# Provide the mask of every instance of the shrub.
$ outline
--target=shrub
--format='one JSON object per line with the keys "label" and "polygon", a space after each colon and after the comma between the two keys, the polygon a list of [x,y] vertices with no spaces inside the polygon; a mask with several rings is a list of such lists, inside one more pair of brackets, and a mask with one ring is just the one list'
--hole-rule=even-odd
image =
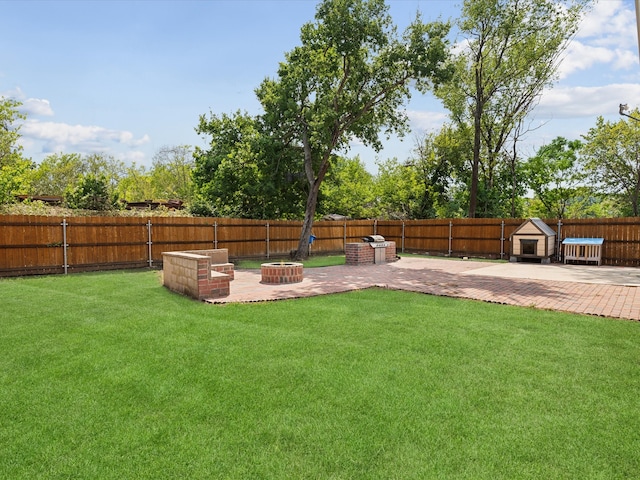
{"label": "shrub", "polygon": [[65,192],[65,201],[70,208],[103,211],[110,210],[117,207],[117,198],[109,190],[108,181],[104,175],[97,176],[92,174],[88,174],[80,177],[78,184]]}

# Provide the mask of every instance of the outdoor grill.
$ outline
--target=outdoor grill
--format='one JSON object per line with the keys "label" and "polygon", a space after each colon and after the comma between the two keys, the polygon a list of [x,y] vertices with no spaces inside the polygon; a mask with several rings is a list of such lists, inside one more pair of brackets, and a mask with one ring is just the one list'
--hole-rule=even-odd
{"label": "outdoor grill", "polygon": [[385,263],[386,259],[386,249],[389,245],[389,242],[386,242],[384,237],[381,235],[377,235],[376,234],[363,237],[363,241],[369,244],[374,250],[374,263],[376,264]]}

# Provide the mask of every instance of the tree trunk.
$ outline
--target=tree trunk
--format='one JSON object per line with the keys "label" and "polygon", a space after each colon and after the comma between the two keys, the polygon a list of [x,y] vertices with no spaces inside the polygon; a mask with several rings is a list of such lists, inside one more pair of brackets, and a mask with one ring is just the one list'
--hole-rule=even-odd
{"label": "tree trunk", "polygon": [[297,249],[294,256],[294,260],[302,260],[308,258],[309,254],[309,241],[313,225],[319,191],[321,183],[316,180],[311,186],[308,195],[306,206],[304,219]]}
{"label": "tree trunk", "polygon": [[640,174],[637,167],[638,163],[636,160],[636,180],[634,188],[633,195],[631,200],[633,216],[636,217],[639,215],[639,209],[640,187]]}
{"label": "tree trunk", "polygon": [[[318,200],[319,190],[330,165],[330,157],[335,145],[335,141],[327,150],[324,154],[318,170],[317,177],[314,173],[312,158],[312,150],[306,126],[302,130],[302,135],[304,155],[304,167],[309,187],[309,191],[305,211],[305,215],[297,248],[293,256],[293,260],[302,260],[308,258],[309,254],[309,242]],[[338,139],[338,135],[334,135],[334,139]]]}
{"label": "tree trunk", "polygon": [[[474,111],[474,128],[473,151],[470,194],[469,203],[468,218],[475,218],[476,214],[477,206],[479,166],[480,162],[481,146],[481,134],[482,136],[481,126],[482,112],[484,107],[482,93],[482,79],[481,66],[476,66],[475,73],[475,85],[476,89]],[[476,61],[480,61],[479,57]]]}
{"label": "tree trunk", "polygon": [[471,184],[469,202],[468,218],[475,218],[476,214],[479,176],[480,153],[481,145],[480,107],[476,106],[477,110],[474,121],[474,139],[471,177]]}

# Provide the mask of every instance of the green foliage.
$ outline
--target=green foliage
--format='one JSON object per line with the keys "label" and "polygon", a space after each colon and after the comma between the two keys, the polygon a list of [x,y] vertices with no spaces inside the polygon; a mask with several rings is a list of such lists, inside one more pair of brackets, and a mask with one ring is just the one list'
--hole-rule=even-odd
{"label": "green foliage", "polygon": [[424,218],[443,218],[460,217],[464,215],[464,206],[468,202],[467,189],[464,183],[466,176],[464,157],[464,139],[457,130],[445,125],[438,134],[431,134],[417,140],[413,155],[407,162],[400,162],[396,159],[378,163],[377,185],[380,208],[385,218],[417,219]]}
{"label": "green foliage", "polygon": [[557,137],[551,143],[540,148],[535,156],[531,157],[524,165],[525,175],[529,187],[535,194],[544,208],[536,213],[543,218],[566,218],[570,207],[574,216],[584,216],[579,213],[591,197],[589,190],[584,184],[585,179],[583,166],[579,161],[578,154],[582,146],[579,140],[570,141],[562,137]]}
{"label": "green foliage", "polygon": [[357,157],[353,159],[339,158],[333,161],[333,167],[328,173],[326,178],[321,187],[321,198],[318,209],[320,215],[329,214],[340,214],[354,219],[367,218],[375,218],[377,214],[377,198],[373,176],[367,171],[363,162]]}
{"label": "green foliage", "polygon": [[188,212],[192,215],[199,217],[211,217],[215,216],[213,208],[207,200],[200,195],[196,194],[193,199],[191,203],[187,206]]}
{"label": "green foliage", "polygon": [[583,136],[585,143],[583,153],[585,160],[585,167],[590,176],[591,181],[600,192],[614,196],[619,199],[621,209],[624,215],[640,216],[640,122],[635,119],[640,118],[640,112],[637,108],[632,114],[632,118],[621,119],[617,122],[605,122],[602,117],[597,118],[596,126],[590,129],[587,135]]}
{"label": "green foliage", "polygon": [[0,167],[13,165],[22,161],[22,147],[18,143],[20,136],[19,131],[20,127],[16,122],[26,119],[26,115],[19,112],[18,109],[22,103],[13,99],[0,96]]}
{"label": "green foliage", "polygon": [[[513,200],[518,189],[517,178],[504,178],[507,173],[516,174],[515,168],[506,168],[499,166],[507,157],[504,150],[509,142],[517,142],[524,119],[535,106],[543,89],[553,83],[564,50],[575,33],[583,13],[592,0],[580,0],[561,2],[553,0],[464,0],[462,16],[458,22],[465,47],[456,56],[454,81],[443,85],[437,92],[458,128],[467,132],[471,140],[469,154],[469,201],[468,216],[494,216],[514,207]],[[507,185],[512,193],[510,208],[500,205]]]}
{"label": "green foliage", "polygon": [[299,158],[299,150],[282,143],[268,132],[259,118],[252,117],[245,113],[236,112],[233,116],[211,114],[209,119],[202,115],[197,130],[199,134],[210,136],[208,150],[196,148],[194,155],[195,163],[193,179],[197,194],[195,209],[203,212],[207,210],[217,216],[232,216],[242,218],[299,218],[304,211],[304,187],[302,168]]}
{"label": "green foliage", "polygon": [[166,200],[177,199],[182,201],[187,205],[191,205],[194,200],[194,188],[192,173],[195,165],[193,159],[191,147],[184,145],[180,146],[163,146],[154,155],[152,167],[148,169],[144,166],[132,165],[126,168],[117,186],[117,191],[120,199],[132,202],[139,202],[147,200]]}
{"label": "green foliage", "polygon": [[95,177],[102,177],[107,184],[111,192],[115,192],[120,181],[124,176],[126,172],[126,166],[124,162],[110,155],[102,154],[90,154],[83,157],[83,167],[82,174],[85,175],[91,174]]}
{"label": "green foliage", "polygon": [[33,165],[31,161],[19,158],[13,158],[11,164],[0,165],[0,204],[9,204],[15,202],[15,195],[29,194],[29,188]]}
{"label": "green foliage", "polygon": [[191,177],[193,162],[190,147],[184,146],[162,147],[154,157],[152,168],[148,170],[143,166],[132,165],[127,166],[121,161],[109,156],[101,154],[82,155],[75,153],[60,153],[47,156],[33,171],[30,177],[31,185],[28,193],[38,195],[55,195],[64,196],[66,192],[70,191],[87,175],[101,179],[107,184],[110,194],[117,195],[121,200],[132,201],[179,199],[189,203],[192,199],[193,183]]}
{"label": "green foliage", "polygon": [[66,190],[71,186],[75,185],[77,181],[83,174],[87,172],[87,164],[80,154],[74,153],[68,154],[61,153],[49,155],[38,164],[33,173],[32,184],[32,193],[36,195],[42,195],[63,196]]}
{"label": "green foliage", "polygon": [[347,150],[354,137],[376,149],[381,147],[380,134],[405,133],[407,129],[407,118],[402,106],[410,96],[412,86],[421,92],[446,79],[450,73],[447,58],[449,25],[438,22],[424,24],[418,16],[399,38],[384,0],[324,0],[318,6],[314,23],[306,23],[301,30],[301,45],[289,52],[278,70],[277,79],[265,79],[256,92],[265,112],[263,119],[284,143],[293,143],[302,149],[308,192],[305,208],[305,216],[297,251],[300,258],[306,257],[309,238],[317,206],[320,187],[338,152]]}
{"label": "green foliage", "polygon": [[424,192],[424,188],[418,171],[411,165],[399,162],[396,158],[378,163],[378,174],[376,180],[376,185],[380,200],[380,207],[382,218],[399,219],[410,219],[419,218],[420,202]]}
{"label": "green foliage", "polygon": [[189,300],[163,288],[155,271],[46,276],[0,280],[2,323],[0,367],[0,477],[15,480],[75,478],[80,479],[356,479],[553,479],[634,478],[640,470],[638,350],[640,323],[377,289],[280,302],[219,306]]}
{"label": "green foliage", "polygon": [[97,176],[91,173],[80,176],[76,185],[68,189],[65,193],[65,201],[70,208],[100,211],[105,211],[113,209],[117,206],[117,197],[111,193],[108,178],[104,175]]}
{"label": "green foliage", "polygon": [[115,192],[128,171],[123,162],[109,155],[99,154],[82,155],[75,153],[59,153],[47,156],[34,169],[31,176],[31,182],[30,193],[37,195],[55,195],[62,196],[72,189],[81,181],[82,177],[90,176],[103,179],[111,192]]}
{"label": "green foliage", "polygon": [[[232,116],[223,115],[219,117],[212,114],[210,120],[201,115],[197,133],[211,135],[209,150],[204,151],[197,147],[194,155],[196,167],[193,176],[200,195],[209,200],[216,216],[234,216],[242,218],[251,218],[262,205],[257,199],[256,191],[260,182],[257,165],[257,148],[260,129],[258,121],[248,115],[237,112]],[[258,219],[263,215],[257,215]]]}
{"label": "green foliage", "polygon": [[451,196],[456,177],[462,167],[460,142],[453,131],[445,125],[438,134],[426,135],[416,143],[411,164],[417,171],[422,184],[419,208],[415,213],[414,218],[434,218],[440,216],[456,216],[452,210],[452,200]]}
{"label": "green foliage", "polygon": [[22,194],[28,194],[33,166],[32,162],[22,157],[22,147],[18,143],[20,136],[19,132],[20,126],[16,123],[27,118],[17,110],[22,104],[10,98],[0,97],[0,204],[7,204],[15,202],[15,195]]}
{"label": "green foliage", "polygon": [[139,166],[134,163],[127,168],[122,178],[118,183],[117,192],[120,199],[129,202],[141,202],[147,200],[154,200],[159,198],[156,194],[156,190],[154,187],[152,174],[143,166]]}
{"label": "green foliage", "polygon": [[159,149],[154,156],[151,174],[151,182],[154,188],[154,195],[150,198],[161,199],[179,199],[188,204],[191,203],[194,195],[194,189],[192,175],[195,164],[191,147],[184,145],[179,146],[165,146]]}

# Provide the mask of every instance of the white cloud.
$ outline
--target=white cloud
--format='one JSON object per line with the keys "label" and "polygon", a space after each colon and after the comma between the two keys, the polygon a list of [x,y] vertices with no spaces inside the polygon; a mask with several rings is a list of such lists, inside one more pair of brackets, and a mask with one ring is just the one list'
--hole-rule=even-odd
{"label": "white cloud", "polygon": [[576,36],[578,38],[593,38],[597,43],[605,45],[608,44],[619,46],[624,46],[630,48],[637,46],[635,29],[636,25],[635,20],[635,13],[632,9],[625,6],[622,0],[610,0],[602,2],[597,2],[589,14],[586,15],[581,24]]}
{"label": "white cloud", "polygon": [[574,40],[567,49],[558,71],[560,78],[565,78],[578,71],[586,70],[597,64],[604,64],[611,63],[616,57],[615,51],[607,48],[590,45]]}
{"label": "white cloud", "polygon": [[43,144],[42,151],[47,152],[72,151],[80,153],[86,153],[105,152],[110,150],[112,146],[117,145],[128,147],[138,147],[149,142],[150,138],[147,134],[140,138],[135,138],[132,132],[108,129],[98,126],[70,125],[65,123],[49,122],[43,122],[36,120],[27,120],[23,125],[20,132],[27,141],[41,142]]}
{"label": "white cloud", "polygon": [[640,84],[611,84],[606,86],[588,87],[558,87],[545,91],[534,113],[536,118],[550,119],[555,118],[566,118],[604,116],[617,114],[620,103],[628,103],[632,109],[640,104]]}
{"label": "white cloud", "polygon": [[617,70],[626,70],[638,67],[638,47],[635,11],[626,7],[621,0],[611,0],[609,1],[596,3],[592,11],[585,17],[575,38],[569,45],[559,69],[560,78],[565,78],[573,73],[597,66],[602,69]]}
{"label": "white cloud", "polygon": [[49,101],[45,99],[28,98],[28,99],[22,101],[23,105],[20,109],[23,112],[27,114],[27,116],[33,115],[46,116],[53,116],[54,114]]}
{"label": "white cloud", "polygon": [[6,97],[16,99],[22,103],[20,111],[27,114],[27,119],[21,125],[19,143],[37,160],[50,153],[69,152],[84,154],[103,154],[114,155],[125,161],[140,163],[144,163],[148,155],[144,152],[142,146],[150,144],[151,140],[147,134],[137,138],[131,131],[111,129],[94,125],[72,125],[64,122],[44,121],[33,117],[54,116],[54,111],[49,100],[28,97],[19,87],[0,93],[0,97]]}
{"label": "white cloud", "polygon": [[131,150],[133,151],[128,151],[121,155],[121,159],[124,161],[132,164],[135,163],[139,165],[144,163],[147,159],[147,155],[144,152],[136,150]]}
{"label": "white cloud", "polygon": [[446,112],[425,111],[409,110],[406,113],[410,121],[412,129],[417,129],[423,131],[430,131],[439,130],[449,117]]}
{"label": "white cloud", "polygon": [[613,63],[614,69],[619,70],[623,70],[638,66],[639,58],[637,53],[631,50],[615,50],[615,60]]}
{"label": "white cloud", "polygon": [[28,117],[29,115],[49,116],[53,116],[54,112],[48,99],[28,98],[19,86],[15,88],[0,93],[0,97],[11,98],[23,103],[19,109],[22,113],[26,113]]}
{"label": "white cloud", "polygon": [[22,90],[18,87],[13,89],[2,91],[0,93],[0,97],[9,98],[10,98],[22,101],[25,97],[24,92],[23,94]]}

